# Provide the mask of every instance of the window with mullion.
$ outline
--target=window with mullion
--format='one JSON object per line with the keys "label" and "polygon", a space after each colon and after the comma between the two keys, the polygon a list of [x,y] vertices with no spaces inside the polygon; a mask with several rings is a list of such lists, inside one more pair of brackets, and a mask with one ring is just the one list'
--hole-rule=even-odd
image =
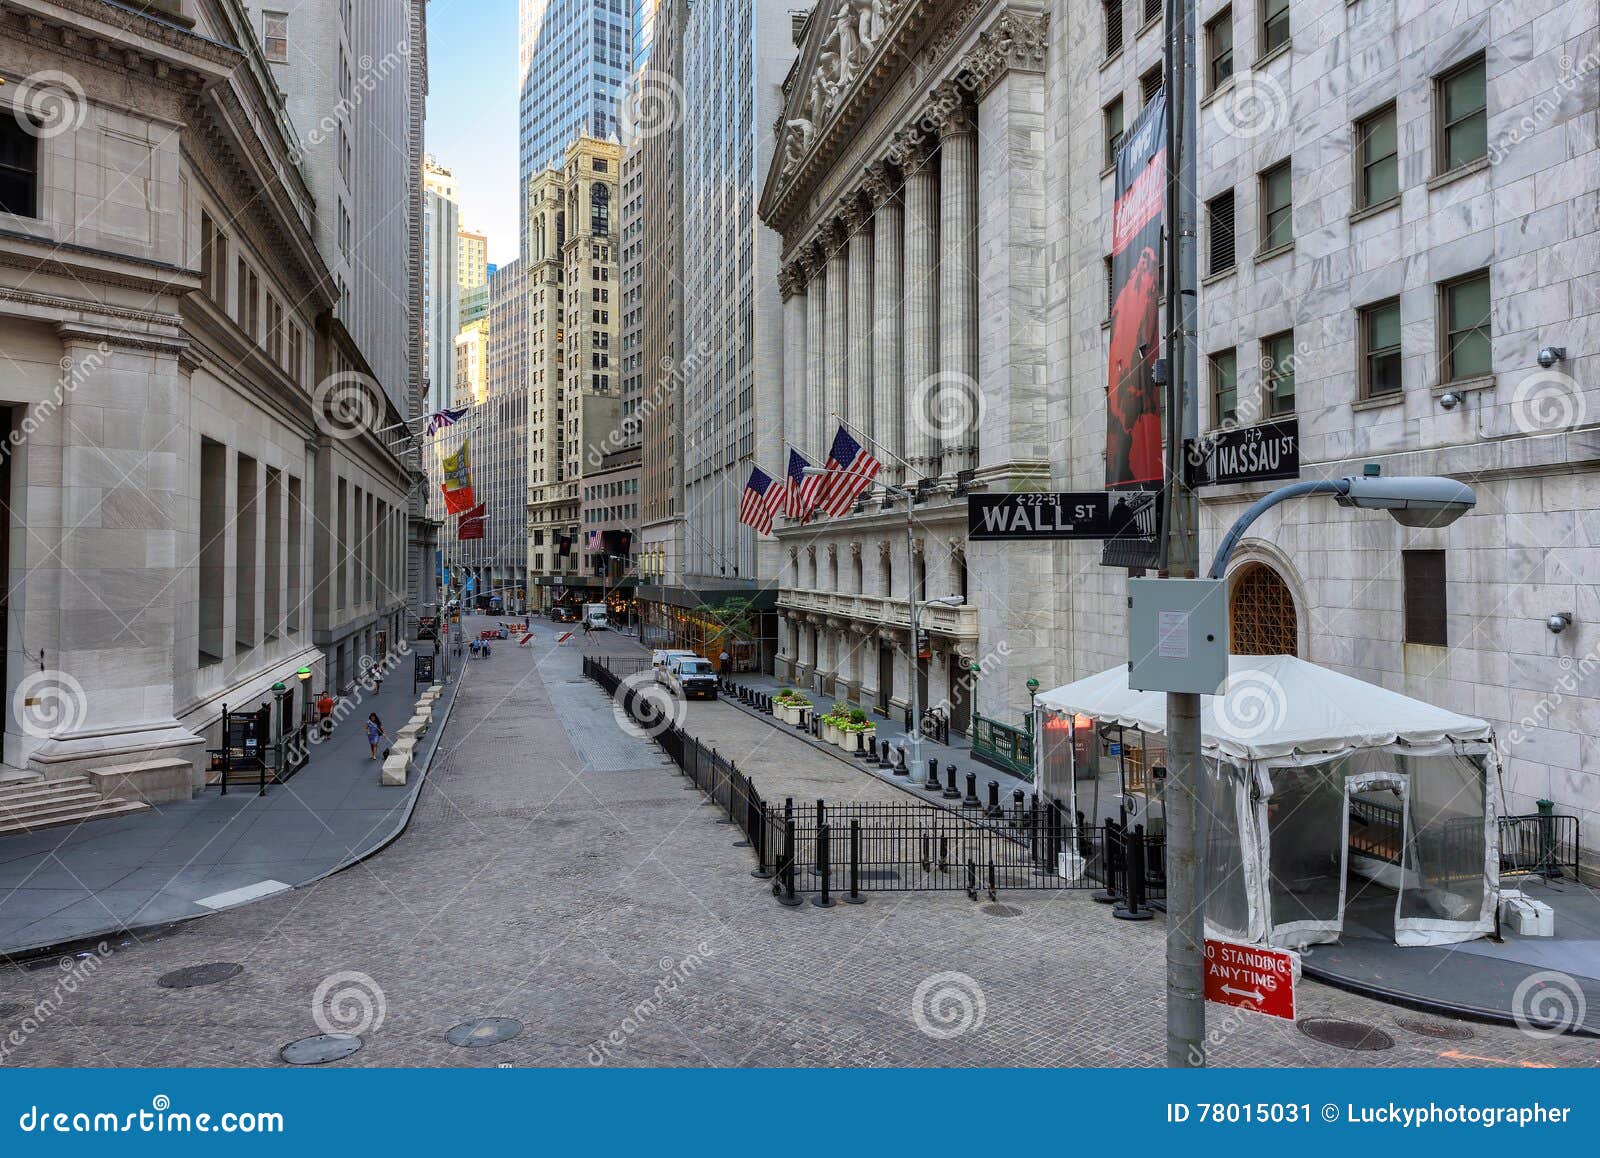
{"label": "window with mullion", "polygon": [[1378,397],[1399,393],[1402,387],[1401,375],[1402,343],[1400,303],[1397,298],[1364,307],[1360,316],[1360,338],[1362,345],[1362,384],[1365,397]]}
{"label": "window with mullion", "polygon": [[1292,168],[1287,160],[1260,174],[1261,213],[1260,218],[1261,235],[1260,250],[1267,253],[1293,241],[1293,225]]}
{"label": "window with mullion", "polygon": [[1263,339],[1261,363],[1268,415],[1277,417],[1295,413],[1295,356],[1293,331],[1287,331]]}
{"label": "window with mullion", "polygon": [[1237,400],[1237,355],[1235,350],[1230,349],[1210,355],[1211,397],[1212,401],[1211,414],[1213,428],[1236,420],[1238,411]]}
{"label": "window with mullion", "polygon": [[1441,291],[1445,333],[1445,355],[1442,377],[1443,381],[1459,381],[1488,376],[1491,372],[1490,281],[1488,273],[1484,271],[1446,284]]}
{"label": "window with mullion", "polygon": [[1397,123],[1395,106],[1390,105],[1363,118],[1357,125],[1357,152],[1359,168],[1358,192],[1358,207],[1363,208],[1384,203],[1399,195]]}
{"label": "window with mullion", "polygon": [[1117,151],[1124,133],[1124,101],[1120,96],[1103,108],[1105,149],[1104,166],[1108,168],[1115,164]]}
{"label": "window with mullion", "polygon": [[1233,75],[1233,33],[1232,10],[1229,6],[1206,24],[1208,91],[1215,91]]}
{"label": "window with mullion", "polygon": [[0,212],[31,218],[37,216],[38,165],[37,137],[24,126],[19,119],[7,113],[0,114]]}
{"label": "window with mullion", "polygon": [[1260,0],[1261,21],[1258,56],[1264,56],[1290,41],[1290,27],[1289,0]]}
{"label": "window with mullion", "polygon": [[1213,198],[1207,203],[1208,217],[1208,275],[1218,275],[1234,268],[1236,264],[1236,237],[1234,192],[1230,189]]}
{"label": "window with mullion", "polygon": [[1439,124],[1440,172],[1448,172],[1488,156],[1485,59],[1480,57],[1445,74],[1438,82],[1436,96]]}

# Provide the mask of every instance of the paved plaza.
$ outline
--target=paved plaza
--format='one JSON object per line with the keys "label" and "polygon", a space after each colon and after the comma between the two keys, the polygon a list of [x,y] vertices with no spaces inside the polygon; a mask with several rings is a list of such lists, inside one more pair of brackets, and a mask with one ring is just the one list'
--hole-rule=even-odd
{"label": "paved plaza", "polygon": [[[0,1035],[7,1065],[274,1065],[282,1044],[327,1029],[360,1031],[365,1048],[337,1065],[706,1066],[1159,1065],[1162,1061],[1162,925],[1119,923],[1082,893],[1007,893],[999,909],[955,893],[875,894],[861,907],[783,909],[751,874],[751,855],[649,740],[624,734],[606,697],[580,674],[580,648],[555,646],[551,626],[535,622],[536,642],[467,663],[447,734],[406,833],[378,854],[317,883],[80,961],[0,970]],[[1214,1065],[1596,1065],[1600,1042],[1476,1025],[1455,1041],[1401,1026],[1441,1022],[1308,982],[1300,989],[1301,1017],[1339,1017],[1379,1027],[1395,1041],[1387,1051],[1354,1053],[1316,1042],[1289,1024],[1212,1014]],[[726,703],[691,707],[688,727],[735,759],[768,794],[870,799],[902,794]],[[445,1039],[453,1025],[488,1016],[520,1020],[521,1034],[485,1049],[457,1048]],[[176,990],[156,984],[169,971],[221,961],[244,966],[221,984]],[[588,646],[635,656],[634,641],[605,635]]]}

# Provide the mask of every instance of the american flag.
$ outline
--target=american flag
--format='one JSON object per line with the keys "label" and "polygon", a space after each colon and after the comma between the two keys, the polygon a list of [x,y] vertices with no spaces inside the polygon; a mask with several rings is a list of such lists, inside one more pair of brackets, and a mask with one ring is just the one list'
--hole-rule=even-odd
{"label": "american flag", "polygon": [[844,427],[840,426],[825,466],[827,472],[820,505],[826,513],[839,517],[849,512],[856,499],[870,484],[881,468],[880,462],[857,443]]}
{"label": "american flag", "polygon": [[454,424],[467,414],[468,407],[448,408],[435,412],[429,415],[425,429],[425,435],[431,436],[440,430]]}
{"label": "american flag", "polygon": [[788,460],[785,516],[792,521],[803,523],[809,520],[818,503],[822,479],[820,475],[807,476],[804,472],[811,464],[797,451],[791,449]]}
{"label": "american flag", "polygon": [[742,498],[738,520],[752,527],[760,534],[770,534],[773,521],[783,500],[783,493],[771,477],[758,467],[753,467]]}

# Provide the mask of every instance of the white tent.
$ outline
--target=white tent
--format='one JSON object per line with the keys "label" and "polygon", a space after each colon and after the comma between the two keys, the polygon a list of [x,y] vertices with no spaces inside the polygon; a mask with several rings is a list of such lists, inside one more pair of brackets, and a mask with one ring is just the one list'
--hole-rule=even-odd
{"label": "white tent", "polygon": [[[1498,886],[1498,832],[1490,783],[1496,766],[1492,730],[1485,721],[1457,714],[1289,656],[1232,656],[1225,695],[1202,697],[1202,744],[1208,775],[1205,818],[1207,925],[1221,935],[1256,943],[1295,946],[1337,939],[1343,926],[1347,871],[1395,889],[1395,938],[1399,944],[1448,944],[1491,933]],[[1036,696],[1044,736],[1052,720],[1085,718],[1151,733],[1165,732],[1165,695],[1129,689],[1126,667],[1120,666]]]}

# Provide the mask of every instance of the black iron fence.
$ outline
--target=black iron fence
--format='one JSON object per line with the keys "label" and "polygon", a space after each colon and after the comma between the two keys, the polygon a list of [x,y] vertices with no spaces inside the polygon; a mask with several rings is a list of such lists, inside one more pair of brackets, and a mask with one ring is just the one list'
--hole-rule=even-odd
{"label": "black iron fence", "polygon": [[1548,814],[1528,814],[1502,817],[1499,822],[1500,848],[1500,870],[1502,874],[1531,874],[1555,878],[1566,877],[1577,879],[1580,856],[1580,842],[1578,817]]}

